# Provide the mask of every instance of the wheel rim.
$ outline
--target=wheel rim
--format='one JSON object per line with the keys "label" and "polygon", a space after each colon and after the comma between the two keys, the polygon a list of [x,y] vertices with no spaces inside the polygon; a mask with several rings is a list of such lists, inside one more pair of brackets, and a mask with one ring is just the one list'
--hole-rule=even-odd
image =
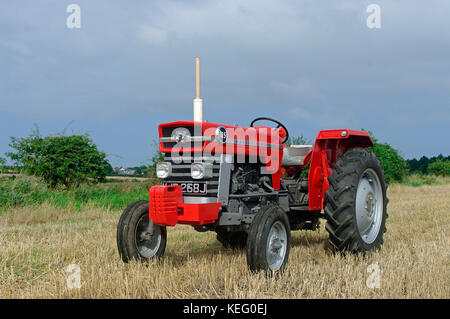
{"label": "wheel rim", "polygon": [[139,220],[136,226],[136,246],[139,253],[142,257],[146,258],[150,258],[155,256],[161,244],[161,230],[160,226],[154,224],[149,218],[147,214],[144,214]]}
{"label": "wheel rim", "polygon": [[271,227],[267,241],[266,256],[269,267],[269,269],[275,271],[280,269],[284,261],[286,253],[287,247],[287,233],[286,228],[282,222],[276,221]]}
{"label": "wheel rim", "polygon": [[383,213],[383,195],[380,180],[376,172],[372,169],[368,168],[363,173],[358,184],[356,196],[356,215],[358,230],[363,241],[367,244],[373,243],[379,234]]}

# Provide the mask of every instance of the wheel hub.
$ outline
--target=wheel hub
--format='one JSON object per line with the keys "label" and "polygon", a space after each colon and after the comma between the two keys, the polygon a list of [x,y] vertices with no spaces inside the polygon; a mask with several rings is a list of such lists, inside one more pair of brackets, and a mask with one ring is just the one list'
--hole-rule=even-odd
{"label": "wheel hub", "polygon": [[276,236],[272,239],[271,243],[271,247],[270,249],[273,254],[278,254],[279,250],[283,247],[282,244],[282,240]]}
{"label": "wheel hub", "polygon": [[148,229],[145,231],[141,232],[140,237],[141,241],[151,241],[153,236],[153,232],[152,231],[148,231]]}
{"label": "wheel hub", "polygon": [[380,180],[379,179],[376,172],[369,167],[362,175],[359,182],[356,195],[356,202],[355,202],[357,226],[361,237],[365,242],[369,244],[373,242],[377,237],[380,229],[383,211],[383,197]]}
{"label": "wheel hub", "polygon": [[266,256],[268,264],[270,269],[274,271],[279,270],[285,258],[287,247],[287,231],[285,227],[281,222],[277,221],[271,227],[267,241]]}
{"label": "wheel hub", "polygon": [[365,202],[365,207],[367,214],[368,217],[372,217],[374,210],[375,210],[376,200],[374,197],[374,194],[371,192],[370,191],[367,195]]}
{"label": "wheel hub", "polygon": [[136,231],[136,245],[140,255],[146,258],[150,258],[156,255],[161,243],[161,231],[159,226],[155,224],[146,216],[141,218],[137,224]]}

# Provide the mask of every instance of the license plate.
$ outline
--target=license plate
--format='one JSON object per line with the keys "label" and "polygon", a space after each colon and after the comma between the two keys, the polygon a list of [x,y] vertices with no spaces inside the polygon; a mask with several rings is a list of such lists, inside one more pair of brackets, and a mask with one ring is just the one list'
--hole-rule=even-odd
{"label": "license plate", "polygon": [[178,185],[182,186],[182,190],[183,194],[207,194],[207,184],[205,183],[201,183],[185,182],[187,183],[181,182],[164,182],[163,185],[169,185],[178,186]]}

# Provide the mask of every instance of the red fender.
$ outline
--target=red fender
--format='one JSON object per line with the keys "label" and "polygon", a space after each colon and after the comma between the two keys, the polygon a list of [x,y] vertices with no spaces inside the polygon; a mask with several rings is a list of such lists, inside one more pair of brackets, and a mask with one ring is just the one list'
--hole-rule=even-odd
{"label": "red fender", "polygon": [[333,173],[332,166],[337,161],[337,157],[349,149],[357,147],[369,147],[373,146],[373,142],[368,132],[362,131],[344,129],[342,130],[323,130],[318,133],[312,152],[308,180],[308,187],[309,211],[322,210],[324,197],[329,186],[328,177]]}

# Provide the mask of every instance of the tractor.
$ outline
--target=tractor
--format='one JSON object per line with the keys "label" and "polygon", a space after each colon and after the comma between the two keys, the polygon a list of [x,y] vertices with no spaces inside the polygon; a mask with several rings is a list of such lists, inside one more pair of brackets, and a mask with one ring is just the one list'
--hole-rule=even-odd
{"label": "tractor", "polygon": [[368,132],[348,129],[320,130],[313,145],[287,145],[289,137],[288,129],[278,120],[268,117],[255,118],[247,127],[214,123],[203,121],[203,102],[200,96],[200,73],[199,58],[196,58],[196,97],[194,101],[194,121],[177,121],[159,125],[159,151],[164,154],[164,161],[156,164],[156,174],[162,183],[149,189],[149,200],[141,200],[130,204],[122,213],[117,228],[117,243],[120,256],[125,263],[131,260],[146,261],[163,257],[167,239],[167,228],[180,224],[190,225],[199,232],[210,231],[216,232],[217,240],[225,247],[236,249],[245,249],[248,267],[252,271],[280,272],[286,268],[290,252],[291,230],[318,230],[321,219],[325,219],[329,246],[333,251],[361,253],[377,249],[382,245],[387,215],[386,187],[383,169],[375,154],[368,148],[374,145]]}

